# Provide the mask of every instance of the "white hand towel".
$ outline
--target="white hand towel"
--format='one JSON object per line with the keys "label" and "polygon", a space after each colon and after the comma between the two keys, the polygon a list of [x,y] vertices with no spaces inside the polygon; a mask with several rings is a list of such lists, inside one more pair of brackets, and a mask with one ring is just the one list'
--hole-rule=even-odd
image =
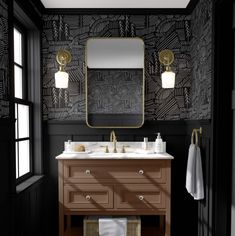
{"label": "white hand towel", "polygon": [[188,192],[192,195],[194,194],[195,190],[195,162],[196,150],[196,146],[195,144],[191,144],[189,148],[188,157],[187,167],[186,176],[186,188]]}
{"label": "white hand towel", "polygon": [[188,159],[186,177],[186,188],[189,193],[193,196],[195,200],[200,200],[204,198],[204,190],[203,177],[201,160],[201,156],[200,149],[197,145],[193,144],[191,144],[189,148]]}
{"label": "white hand towel", "polygon": [[127,218],[111,218],[113,219],[107,218],[100,218],[99,221],[99,236],[126,236],[127,234]]}

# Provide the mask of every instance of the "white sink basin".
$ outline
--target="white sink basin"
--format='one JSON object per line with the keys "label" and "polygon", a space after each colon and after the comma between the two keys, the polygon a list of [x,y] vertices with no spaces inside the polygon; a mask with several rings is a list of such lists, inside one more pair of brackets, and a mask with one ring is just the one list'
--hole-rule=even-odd
{"label": "white sink basin", "polygon": [[[131,158],[149,158],[156,157],[157,153],[156,155],[154,152],[146,153],[131,152],[121,153],[105,153],[96,152],[89,154],[89,157],[100,158],[108,158],[106,159],[119,158],[123,159],[128,158],[126,159]],[[159,155],[161,156],[161,154],[157,154]]]}
{"label": "white sink basin", "polygon": [[109,158],[116,157],[122,157],[129,156],[130,154],[129,152],[127,156],[127,153],[105,153],[93,152],[95,153],[91,153],[90,156],[93,157],[91,156],[101,157],[105,157]]}

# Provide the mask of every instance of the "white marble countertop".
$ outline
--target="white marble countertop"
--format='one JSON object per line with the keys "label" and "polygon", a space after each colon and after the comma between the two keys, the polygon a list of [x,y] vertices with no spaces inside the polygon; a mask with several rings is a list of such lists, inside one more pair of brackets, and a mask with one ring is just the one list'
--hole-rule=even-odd
{"label": "white marble countertop", "polygon": [[[114,153],[112,152],[113,146],[113,144],[109,142],[73,142],[73,144],[82,144],[85,146],[86,150],[85,152],[64,152],[56,157],[56,159],[60,160],[65,159],[100,159],[174,159],[174,157],[167,153],[154,153],[154,152],[153,145],[154,147],[154,142],[148,142],[149,146],[147,150],[142,149],[141,146],[142,142],[119,142],[117,143],[117,147],[118,153]],[[110,152],[105,154],[104,147],[100,147],[107,145],[109,148]],[[121,151],[122,146],[129,146],[125,148],[127,152],[123,153],[119,152]],[[65,144],[66,146],[66,141]]]}
{"label": "white marble countertop", "polygon": [[174,159],[174,157],[167,153],[162,153],[158,154],[154,153],[152,154],[134,153],[98,153],[94,152],[96,153],[83,153],[85,154],[77,153],[79,154],[72,153],[74,154],[63,153],[55,157],[59,160],[64,159],[107,159]]}

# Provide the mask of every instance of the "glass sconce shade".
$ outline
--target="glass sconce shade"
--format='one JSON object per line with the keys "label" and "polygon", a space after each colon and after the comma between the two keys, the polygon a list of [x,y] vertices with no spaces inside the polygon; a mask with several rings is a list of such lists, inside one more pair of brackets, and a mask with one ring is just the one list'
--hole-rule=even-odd
{"label": "glass sconce shade", "polygon": [[175,73],[171,71],[166,71],[162,73],[161,76],[162,84],[162,88],[174,88],[175,86]]}
{"label": "glass sconce shade", "polygon": [[63,71],[59,71],[55,73],[55,87],[58,88],[68,88],[68,80],[69,76],[67,72]]}

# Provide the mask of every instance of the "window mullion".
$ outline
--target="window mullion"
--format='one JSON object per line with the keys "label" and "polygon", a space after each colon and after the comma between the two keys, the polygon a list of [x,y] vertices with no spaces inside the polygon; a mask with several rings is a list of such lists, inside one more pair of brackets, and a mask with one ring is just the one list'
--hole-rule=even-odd
{"label": "window mullion", "polygon": [[17,160],[18,158],[17,163],[18,163],[17,167],[18,179],[20,177],[19,166],[19,142],[17,142]]}
{"label": "window mullion", "polygon": [[19,64],[16,62],[14,62],[14,65],[20,67],[22,70],[24,67],[24,66]]}
{"label": "window mullion", "polygon": [[32,112],[33,114],[33,107],[31,102],[29,105],[29,147],[30,151],[29,149],[30,155],[30,170],[33,170],[33,139],[32,141],[33,135],[33,121],[32,116],[33,118]]}
{"label": "window mullion", "polygon": [[30,137],[27,137],[23,138],[19,138],[14,141],[20,142],[18,141],[24,141],[29,140],[30,142]]}
{"label": "window mullion", "polygon": [[[19,177],[19,143],[17,140],[17,173],[18,179]],[[17,107],[17,138],[18,140],[19,134],[19,118],[18,120],[19,116],[18,109],[18,103],[16,107]]]}

